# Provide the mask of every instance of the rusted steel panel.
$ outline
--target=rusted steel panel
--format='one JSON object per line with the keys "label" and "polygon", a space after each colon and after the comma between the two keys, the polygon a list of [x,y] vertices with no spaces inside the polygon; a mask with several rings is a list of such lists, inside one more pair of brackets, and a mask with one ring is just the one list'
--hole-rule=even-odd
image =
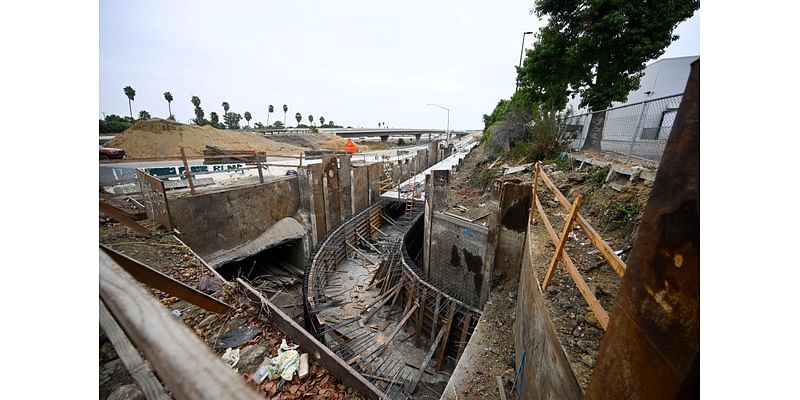
{"label": "rusted steel panel", "polygon": [[167,199],[163,182],[156,178],[140,170],[137,170],[137,178],[144,200],[146,211],[148,218],[159,223],[168,230],[172,230],[172,227]]}
{"label": "rusted steel panel", "polygon": [[352,204],[351,173],[352,169],[351,164],[351,157],[348,153],[347,155],[338,155],[340,168],[339,173],[339,181],[341,189],[340,192],[340,214],[342,220],[346,220],[352,217]]}
{"label": "rusted steel panel", "polygon": [[600,351],[587,394],[588,399],[671,398],[699,397],[700,273],[699,269],[700,243],[700,113],[699,60],[692,65],[690,77],[669,139],[656,178],[629,260],[628,265]]}
{"label": "rusted steel panel", "polygon": [[317,231],[317,240],[321,240],[324,235],[328,232],[328,227],[326,222],[325,199],[325,195],[323,189],[323,169],[321,164],[313,164],[308,167],[308,169],[311,174],[311,180],[313,200]]}
{"label": "rusted steel panel", "polygon": [[374,203],[378,201],[380,196],[380,185],[379,183],[382,172],[382,163],[373,163],[368,166],[369,188],[370,194],[369,198],[370,204]]}
{"label": "rusted steel panel", "polygon": [[341,191],[339,181],[339,174],[338,161],[336,156],[330,155],[322,157],[323,172],[325,176],[327,185],[327,189],[325,193],[325,203],[326,219],[329,230],[337,226],[341,221],[341,210],[340,206],[341,198]]}
{"label": "rusted steel panel", "polygon": [[519,399],[559,399],[576,400],[582,398],[582,392],[558,337],[550,315],[544,302],[529,250],[532,238],[528,234],[522,257],[522,264],[513,332],[516,352],[517,381],[516,392]]}
{"label": "rusted steel panel", "polygon": [[353,167],[353,180],[352,184],[353,190],[353,198],[352,200],[355,207],[355,212],[356,214],[367,208],[369,204],[369,182],[368,167]]}

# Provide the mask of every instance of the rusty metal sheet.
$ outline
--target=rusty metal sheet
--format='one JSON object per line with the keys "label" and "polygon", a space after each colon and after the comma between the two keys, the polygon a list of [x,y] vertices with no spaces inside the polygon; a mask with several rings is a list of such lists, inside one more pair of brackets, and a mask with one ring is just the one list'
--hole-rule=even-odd
{"label": "rusty metal sheet", "polygon": [[143,198],[148,218],[159,223],[168,230],[172,230],[172,227],[164,184],[158,179],[140,170],[137,170],[137,178]]}
{"label": "rusty metal sheet", "polygon": [[136,279],[140,282],[152,287],[180,298],[188,302],[215,313],[223,314],[231,310],[230,306],[200,291],[190,287],[142,263],[116,251],[100,243],[100,248],[118,264]]}
{"label": "rusty metal sheet", "polygon": [[700,207],[700,111],[699,60],[692,64],[690,77],[645,210],[601,348],[587,393],[586,399],[676,398],[699,397],[700,313]]}

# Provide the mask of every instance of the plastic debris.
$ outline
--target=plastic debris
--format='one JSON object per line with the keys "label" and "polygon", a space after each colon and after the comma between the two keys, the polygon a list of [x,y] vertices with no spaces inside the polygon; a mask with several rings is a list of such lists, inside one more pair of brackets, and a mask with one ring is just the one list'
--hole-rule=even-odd
{"label": "plastic debris", "polygon": [[171,312],[175,317],[180,318],[181,315],[181,311],[177,309],[173,310]]}
{"label": "plastic debris", "polygon": [[239,349],[227,348],[225,352],[222,357],[223,361],[231,368],[235,367],[238,363],[240,358],[240,353]]}
{"label": "plastic debris", "polygon": [[296,350],[299,346],[295,345],[290,347],[287,343],[284,338],[279,347],[277,356],[273,358],[266,358],[253,375],[252,381],[260,385],[267,377],[271,380],[281,378],[286,381],[291,381],[293,376],[300,366],[300,355]]}

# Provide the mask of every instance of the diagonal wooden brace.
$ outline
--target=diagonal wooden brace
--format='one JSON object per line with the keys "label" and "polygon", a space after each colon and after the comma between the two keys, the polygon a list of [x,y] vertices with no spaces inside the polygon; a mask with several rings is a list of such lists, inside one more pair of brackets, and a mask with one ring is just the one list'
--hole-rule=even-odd
{"label": "diagonal wooden brace", "polygon": [[542,283],[542,290],[546,289],[551,281],[554,270],[561,256],[569,236],[573,222],[575,221],[581,203],[582,197],[579,195],[574,201],[568,217],[565,223],[554,255],[550,262]]}

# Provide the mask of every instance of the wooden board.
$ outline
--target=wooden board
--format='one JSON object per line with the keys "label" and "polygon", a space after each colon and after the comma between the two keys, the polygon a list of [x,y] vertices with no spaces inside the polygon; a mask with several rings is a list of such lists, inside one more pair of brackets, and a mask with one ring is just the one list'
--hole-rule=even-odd
{"label": "wooden board", "polygon": [[101,300],[99,303],[100,310],[99,317],[101,327],[112,344],[116,352],[137,385],[144,395],[147,400],[169,400],[171,399],[151,370],[141,357],[136,349],[114,319]]}
{"label": "wooden board", "polygon": [[568,217],[564,224],[560,238],[558,239],[556,249],[546,271],[542,284],[542,288],[546,289],[551,281],[554,270],[563,252],[568,239],[571,228],[581,204],[581,197],[579,194],[572,205],[572,207]]}
{"label": "wooden board", "polygon": [[217,400],[222,399],[262,399],[259,395],[242,380],[240,376],[225,364],[218,355],[212,353],[203,341],[182,322],[176,318],[132,277],[107,255],[101,251],[99,255],[99,290],[100,298],[134,345],[141,350],[170,393],[177,399]]}

